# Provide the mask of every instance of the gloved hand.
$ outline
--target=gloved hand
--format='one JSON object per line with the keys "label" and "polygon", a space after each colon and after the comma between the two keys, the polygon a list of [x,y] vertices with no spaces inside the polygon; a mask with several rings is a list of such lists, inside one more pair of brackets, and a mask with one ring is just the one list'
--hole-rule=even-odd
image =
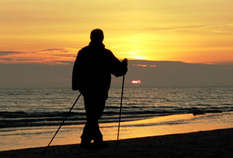
{"label": "gloved hand", "polygon": [[122,64],[127,66],[128,64],[128,59],[126,57],[122,62]]}

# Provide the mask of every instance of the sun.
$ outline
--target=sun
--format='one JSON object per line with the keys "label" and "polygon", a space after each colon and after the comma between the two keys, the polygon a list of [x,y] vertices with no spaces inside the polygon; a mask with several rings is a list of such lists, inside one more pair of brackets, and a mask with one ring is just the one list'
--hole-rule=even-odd
{"label": "sun", "polygon": [[145,60],[148,58],[146,57],[141,55],[135,51],[136,52],[128,52],[127,55],[128,53],[128,58],[131,59],[141,60]]}

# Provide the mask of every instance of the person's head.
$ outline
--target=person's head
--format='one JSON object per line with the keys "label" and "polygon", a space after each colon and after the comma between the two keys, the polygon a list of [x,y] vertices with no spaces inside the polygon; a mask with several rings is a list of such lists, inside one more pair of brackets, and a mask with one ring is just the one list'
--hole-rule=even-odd
{"label": "person's head", "polygon": [[102,30],[100,29],[95,29],[91,31],[90,38],[92,42],[98,43],[102,43],[103,39],[104,39],[104,35]]}

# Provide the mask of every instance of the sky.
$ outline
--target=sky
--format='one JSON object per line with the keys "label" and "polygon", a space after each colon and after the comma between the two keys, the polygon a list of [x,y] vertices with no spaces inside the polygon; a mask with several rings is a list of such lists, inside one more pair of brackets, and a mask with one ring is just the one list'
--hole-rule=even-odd
{"label": "sky", "polygon": [[187,63],[200,63],[205,64],[228,63],[233,62],[233,16],[232,12],[233,4],[233,0],[142,0],[81,0],[0,0],[0,63],[11,64],[63,64],[72,63],[75,58],[78,50],[88,44],[90,31],[95,28],[99,28],[103,29],[105,36],[104,44],[120,59],[126,58],[156,61],[181,61]]}

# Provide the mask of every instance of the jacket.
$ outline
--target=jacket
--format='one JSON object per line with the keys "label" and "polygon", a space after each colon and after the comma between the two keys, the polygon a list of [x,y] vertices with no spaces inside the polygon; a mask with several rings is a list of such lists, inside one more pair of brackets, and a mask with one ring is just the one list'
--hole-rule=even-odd
{"label": "jacket", "polygon": [[74,63],[72,77],[72,89],[75,90],[79,90],[83,95],[87,95],[91,93],[100,95],[101,96],[107,98],[111,82],[111,74],[112,74],[117,77],[124,75],[127,71],[127,65],[118,60],[113,54],[110,50],[106,49],[104,45],[102,43],[98,44],[90,42],[90,44],[79,51],[76,59]]}

